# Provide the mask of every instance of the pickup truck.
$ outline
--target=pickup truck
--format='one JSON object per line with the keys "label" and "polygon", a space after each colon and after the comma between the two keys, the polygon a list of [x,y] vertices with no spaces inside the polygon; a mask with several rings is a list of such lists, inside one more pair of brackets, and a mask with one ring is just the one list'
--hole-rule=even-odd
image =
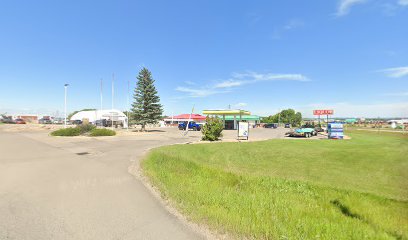
{"label": "pickup truck", "polygon": [[[190,129],[196,131],[200,131],[201,129],[201,125],[198,124],[194,122],[190,122],[189,121],[188,126],[189,131]],[[187,122],[181,122],[183,123],[179,123],[178,128],[180,130],[186,130]]]}
{"label": "pickup truck", "polygon": [[298,128],[293,131],[287,133],[285,134],[291,137],[304,137],[308,138],[312,136],[316,136],[317,135],[317,131],[313,128]]}

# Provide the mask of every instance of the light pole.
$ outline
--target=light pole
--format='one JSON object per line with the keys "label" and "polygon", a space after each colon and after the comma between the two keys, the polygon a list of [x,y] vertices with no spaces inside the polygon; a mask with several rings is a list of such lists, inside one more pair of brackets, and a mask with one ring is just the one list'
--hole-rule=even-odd
{"label": "light pole", "polygon": [[70,84],[65,84],[64,87],[65,93],[64,104],[65,102],[64,107],[64,128],[66,128],[67,118],[67,107],[66,109],[67,103],[67,88],[69,85]]}

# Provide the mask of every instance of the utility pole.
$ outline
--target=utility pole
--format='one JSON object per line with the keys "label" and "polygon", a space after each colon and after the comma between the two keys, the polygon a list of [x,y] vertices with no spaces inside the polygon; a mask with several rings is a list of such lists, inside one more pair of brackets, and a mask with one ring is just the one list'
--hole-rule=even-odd
{"label": "utility pole", "polygon": [[67,88],[69,85],[70,84],[65,84],[64,87],[64,93],[65,91],[64,100],[64,128],[66,128],[67,120]]}
{"label": "utility pole", "polygon": [[113,114],[114,104],[114,72],[112,75],[112,107],[111,116],[111,120],[112,124],[111,125],[113,131],[113,116],[114,112]]}
{"label": "utility pole", "polygon": [[128,78],[128,84],[127,99],[127,132],[129,129],[129,117],[130,105],[129,101],[130,89],[130,82]]}
{"label": "utility pole", "polygon": [[103,105],[103,80],[101,77],[100,82],[100,107],[101,113],[102,115]]}

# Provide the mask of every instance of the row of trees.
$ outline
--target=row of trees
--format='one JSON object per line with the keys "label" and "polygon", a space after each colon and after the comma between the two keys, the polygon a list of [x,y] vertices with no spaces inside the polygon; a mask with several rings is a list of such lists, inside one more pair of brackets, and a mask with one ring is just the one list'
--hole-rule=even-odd
{"label": "row of trees", "polygon": [[289,123],[293,126],[297,126],[301,125],[302,119],[302,114],[299,112],[294,111],[296,110],[290,109],[285,109],[287,110],[282,110],[282,111],[274,115],[272,115],[268,117],[263,118],[262,121],[264,123]]}

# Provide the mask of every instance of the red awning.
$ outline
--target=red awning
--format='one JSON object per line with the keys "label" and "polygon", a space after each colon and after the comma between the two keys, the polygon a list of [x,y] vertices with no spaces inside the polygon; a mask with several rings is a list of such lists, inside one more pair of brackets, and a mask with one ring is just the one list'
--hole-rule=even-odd
{"label": "red awning", "polygon": [[[206,117],[199,114],[191,114],[191,119],[196,120],[205,120],[206,118]],[[190,118],[190,114],[180,114],[182,115],[173,116],[173,119],[188,119]],[[171,118],[170,116],[169,118]]]}

